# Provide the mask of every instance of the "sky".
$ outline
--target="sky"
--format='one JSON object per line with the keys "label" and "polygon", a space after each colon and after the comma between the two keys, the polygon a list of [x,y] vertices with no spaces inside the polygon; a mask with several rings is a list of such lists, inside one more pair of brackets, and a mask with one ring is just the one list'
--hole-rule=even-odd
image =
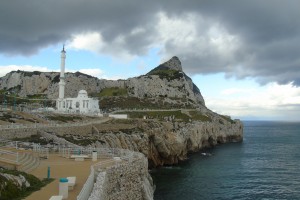
{"label": "sky", "polygon": [[38,71],[59,71],[60,59],[60,52],[64,43],[67,51],[66,70],[72,72],[79,71],[99,78],[110,79],[123,79],[144,74],[173,56],[177,56],[181,61],[184,72],[190,76],[199,88],[205,100],[207,107],[216,112],[245,120],[272,120],[299,121],[300,97],[300,0],[225,0],[169,0],[162,1],[154,0],[150,1],[132,0],[26,0],[26,4],[20,0],[0,1],[0,77],[13,70]]}

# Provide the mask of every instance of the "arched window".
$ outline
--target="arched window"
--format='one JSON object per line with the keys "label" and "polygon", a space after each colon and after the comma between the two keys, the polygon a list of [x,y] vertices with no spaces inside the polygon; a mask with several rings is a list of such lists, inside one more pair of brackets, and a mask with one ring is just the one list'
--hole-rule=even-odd
{"label": "arched window", "polygon": [[76,102],[76,108],[79,108],[80,107],[80,103],[78,102]]}

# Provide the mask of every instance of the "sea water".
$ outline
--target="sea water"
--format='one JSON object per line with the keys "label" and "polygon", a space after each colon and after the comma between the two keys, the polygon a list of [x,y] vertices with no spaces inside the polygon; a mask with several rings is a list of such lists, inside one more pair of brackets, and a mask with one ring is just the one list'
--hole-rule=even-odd
{"label": "sea water", "polygon": [[181,163],[175,166],[156,169],[151,172],[156,188],[154,200],[208,200],[212,199],[222,200],[233,199],[251,200],[262,199],[267,200],[274,199],[287,200],[300,199],[300,123],[284,122],[254,122],[246,121],[244,124],[244,141],[241,143],[235,143],[219,145],[212,149],[190,155],[188,160]]}

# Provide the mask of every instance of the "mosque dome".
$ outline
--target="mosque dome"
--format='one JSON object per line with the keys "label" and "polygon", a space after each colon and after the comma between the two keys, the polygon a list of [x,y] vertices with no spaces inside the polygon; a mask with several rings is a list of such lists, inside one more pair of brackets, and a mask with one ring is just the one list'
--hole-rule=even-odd
{"label": "mosque dome", "polygon": [[80,90],[78,93],[78,97],[88,97],[87,92],[86,90]]}

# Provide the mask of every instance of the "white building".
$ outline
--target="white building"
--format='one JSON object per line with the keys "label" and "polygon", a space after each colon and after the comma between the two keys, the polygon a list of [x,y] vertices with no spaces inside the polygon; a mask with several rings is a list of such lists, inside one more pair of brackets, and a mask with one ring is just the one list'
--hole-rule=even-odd
{"label": "white building", "polygon": [[93,114],[100,113],[99,104],[99,100],[91,98],[89,98],[87,92],[84,90],[79,90],[77,98],[64,98],[65,82],[64,71],[65,73],[65,64],[66,52],[63,47],[63,49],[61,52],[61,70],[60,74],[59,91],[59,97],[56,102],[56,105],[57,111],[67,113],[74,113],[89,114]]}

